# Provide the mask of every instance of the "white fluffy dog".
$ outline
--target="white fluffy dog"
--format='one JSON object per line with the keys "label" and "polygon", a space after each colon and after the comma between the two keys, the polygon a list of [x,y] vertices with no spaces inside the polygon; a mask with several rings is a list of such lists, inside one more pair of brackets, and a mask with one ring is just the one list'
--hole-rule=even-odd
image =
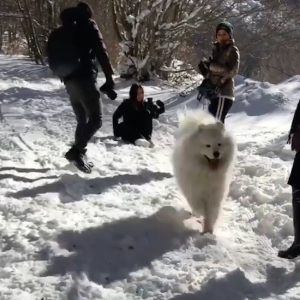
{"label": "white fluffy dog", "polygon": [[237,149],[235,141],[225,129],[223,123],[217,120],[211,115],[202,110],[189,111],[180,123],[172,159],[173,163],[174,175],[181,191],[192,209],[193,215],[197,217],[204,217],[203,232],[212,234],[221,209],[223,200],[227,197],[234,167]]}

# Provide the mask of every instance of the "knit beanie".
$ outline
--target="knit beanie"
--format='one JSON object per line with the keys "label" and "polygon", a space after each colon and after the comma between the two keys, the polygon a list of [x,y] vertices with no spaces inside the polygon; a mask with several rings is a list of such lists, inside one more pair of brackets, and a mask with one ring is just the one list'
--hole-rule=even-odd
{"label": "knit beanie", "polygon": [[231,38],[233,38],[233,28],[232,24],[226,21],[222,21],[224,22],[219,23],[216,28],[216,36],[219,30],[224,30],[228,33]]}

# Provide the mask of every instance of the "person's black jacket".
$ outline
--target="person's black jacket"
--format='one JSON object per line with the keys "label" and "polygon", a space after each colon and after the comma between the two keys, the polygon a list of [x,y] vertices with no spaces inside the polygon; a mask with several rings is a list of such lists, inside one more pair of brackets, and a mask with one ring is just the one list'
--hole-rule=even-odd
{"label": "person's black jacket", "polygon": [[291,135],[295,133],[298,129],[298,126],[300,126],[300,101],[299,101],[296,109],[294,115],[291,126],[289,134],[289,140],[291,136]]}
{"label": "person's black jacket", "polygon": [[[295,156],[293,165],[290,176],[288,182],[288,184],[295,187],[300,188],[300,152],[297,152]],[[298,126],[300,126],[300,101],[299,101],[295,112],[294,115],[289,134],[289,141],[290,139],[292,134],[296,133],[296,132],[298,129],[299,131]]]}
{"label": "person's black jacket", "polygon": [[97,69],[96,59],[97,59],[105,75],[106,79],[109,84],[113,84],[112,76],[114,73],[107,53],[105,44],[101,33],[96,23],[92,18],[92,12],[76,7],[76,11],[69,8],[65,9],[61,14],[62,22],[75,22],[79,25],[79,29],[78,40],[81,50],[80,48],[82,54],[81,59],[82,63],[80,68],[75,72],[71,75],[64,79],[65,80],[77,78],[76,79],[91,77],[96,78],[98,73],[98,67]]}
{"label": "person's black jacket", "polygon": [[143,104],[133,105],[131,99],[125,99],[117,108],[113,115],[113,128],[114,136],[119,137],[119,133],[118,129],[119,125],[119,119],[123,117],[123,121],[127,126],[136,130],[140,125],[144,118],[147,114],[156,119],[160,116],[159,115],[165,112],[165,107],[163,102],[159,100],[156,101],[156,105],[151,99],[144,100]]}

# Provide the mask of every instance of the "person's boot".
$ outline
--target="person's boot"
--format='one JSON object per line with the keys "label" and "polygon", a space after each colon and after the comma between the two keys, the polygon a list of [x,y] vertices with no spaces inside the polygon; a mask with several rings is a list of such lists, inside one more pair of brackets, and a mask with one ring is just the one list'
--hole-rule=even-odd
{"label": "person's boot", "polygon": [[86,153],[87,153],[87,149],[85,147],[81,152],[87,161],[87,162],[91,168],[94,167],[94,163],[89,161],[88,160]]}
{"label": "person's boot", "polygon": [[293,213],[294,233],[294,241],[293,243],[288,249],[279,251],[278,253],[278,257],[288,259],[293,259],[299,256],[300,256],[300,193],[298,192],[299,193],[296,192],[293,196]]}
{"label": "person's boot", "polygon": [[300,245],[299,243],[297,244],[294,242],[288,249],[284,250],[280,250],[278,253],[278,257],[286,259],[294,259],[299,256],[300,256]]}
{"label": "person's boot", "polygon": [[155,146],[155,145],[152,140],[149,140],[150,146],[149,144],[149,148],[154,148]]}
{"label": "person's boot", "polygon": [[69,162],[74,164],[79,170],[85,173],[90,173],[92,172],[92,168],[86,160],[85,161],[84,154],[74,146],[73,145],[65,155],[65,157]]}

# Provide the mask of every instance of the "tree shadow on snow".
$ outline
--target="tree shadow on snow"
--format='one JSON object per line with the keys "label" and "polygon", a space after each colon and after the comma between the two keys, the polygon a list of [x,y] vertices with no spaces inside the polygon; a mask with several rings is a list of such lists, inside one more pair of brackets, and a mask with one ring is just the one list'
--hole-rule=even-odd
{"label": "tree shadow on snow", "polygon": [[98,137],[100,136],[95,136],[91,139],[92,140],[90,141],[95,143],[99,141],[99,142],[112,141],[116,141],[115,136],[113,135],[106,135],[108,136],[104,136]]}
{"label": "tree shadow on snow", "polygon": [[0,172],[5,171],[14,171],[26,173],[30,172],[37,173],[46,173],[52,169],[48,168],[24,168],[16,167],[10,166],[12,167],[2,167],[0,168]]}
{"label": "tree shadow on snow", "polygon": [[[214,278],[209,279],[202,287],[200,291],[194,294],[185,294],[179,295],[169,300],[218,300],[222,299],[239,300],[255,300],[264,299],[268,297],[277,296],[285,294],[289,289],[294,287],[300,281],[300,271],[298,270],[287,274],[285,269],[280,268],[276,268],[273,266],[268,266],[266,272],[267,272],[266,276],[267,278],[266,282],[260,283],[253,283],[246,277],[244,272],[239,269],[234,270],[223,277],[218,279]],[[299,299],[295,294],[295,298],[289,298],[290,300]]]}
{"label": "tree shadow on snow", "polygon": [[[49,176],[45,176],[34,178],[29,178],[21,176],[10,174],[12,173],[0,173],[0,180],[8,179],[12,179],[17,182],[22,182],[31,183],[39,180],[48,179],[56,179],[59,177],[56,175]],[[46,168],[44,169],[25,168],[11,167],[2,167],[1,169],[0,167],[0,172],[11,171],[16,171],[22,173],[46,173],[51,170]]]}
{"label": "tree shadow on snow", "polygon": [[36,82],[40,83],[41,79],[48,78],[54,78],[51,72],[47,66],[40,65],[36,65],[33,59],[25,57],[20,58],[5,56],[1,56],[1,75],[5,80],[5,77],[10,79],[15,77],[20,78],[29,82]]}
{"label": "tree shadow on snow", "polygon": [[108,136],[97,137],[99,136],[94,136],[91,140],[91,142],[96,143],[94,144],[101,142],[99,143],[104,143],[105,147],[108,148],[114,148],[118,146],[129,145],[134,145],[119,138],[117,139],[112,135],[106,135]]}
{"label": "tree shadow on snow", "polygon": [[66,98],[67,94],[64,87],[62,87],[58,89],[48,91],[40,90],[35,90],[30,88],[24,87],[12,87],[5,90],[1,91],[0,98],[0,102],[5,100],[9,100],[8,104],[12,104],[21,100],[25,100],[40,101],[44,98]]}
{"label": "tree shadow on snow", "polygon": [[[46,276],[63,275],[70,273],[76,277],[85,273],[90,280],[102,285],[106,285],[118,280],[125,279],[129,273],[145,267],[151,267],[151,262],[156,259],[160,258],[164,253],[180,248],[192,235],[199,235],[199,232],[189,229],[184,226],[183,221],[190,216],[186,211],[177,211],[172,207],[163,207],[156,213],[146,218],[132,217],[118,220],[111,223],[106,223],[99,227],[94,227],[86,229],[80,232],[76,231],[65,231],[58,235],[57,240],[61,248],[65,249],[72,254],[65,256],[61,255],[53,257],[53,253],[51,253],[51,262],[46,271],[40,276]],[[48,259],[49,254],[49,249],[44,249],[39,254],[39,259]]]}
{"label": "tree shadow on snow", "polygon": [[89,141],[96,144],[97,143],[105,143],[105,146],[112,147],[118,146],[119,145],[126,144],[125,142],[119,139],[116,139],[115,136],[111,135],[106,135],[108,136],[95,136]]}
{"label": "tree shadow on snow", "polygon": [[70,175],[68,174],[61,177],[56,181],[32,188],[24,189],[20,191],[6,194],[7,197],[22,198],[28,197],[35,198],[38,194],[53,193],[60,193],[60,199],[62,203],[78,201],[82,200],[82,195],[99,194],[116,185],[122,184],[141,185],[153,181],[157,181],[172,177],[171,173],[155,172],[147,170],[143,170],[138,174],[120,174],[109,177],[100,177],[89,179],[80,177],[79,175],[75,174]]}
{"label": "tree shadow on snow", "polygon": [[51,176],[46,176],[35,178],[29,178],[21,176],[14,175],[10,174],[0,174],[0,180],[8,179],[12,179],[17,182],[32,183],[40,180],[49,179],[55,179],[59,177],[55,175]]}

